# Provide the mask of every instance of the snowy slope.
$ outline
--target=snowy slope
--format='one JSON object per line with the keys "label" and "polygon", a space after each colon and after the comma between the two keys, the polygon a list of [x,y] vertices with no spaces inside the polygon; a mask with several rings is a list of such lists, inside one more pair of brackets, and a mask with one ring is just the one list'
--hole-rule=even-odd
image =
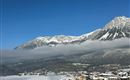
{"label": "snowy slope", "polygon": [[117,17],[115,18],[107,24],[105,26],[93,39],[104,40],[111,40],[120,38],[125,37],[130,37],[130,18],[128,18],[123,16],[121,17]]}
{"label": "snowy slope", "polygon": [[50,76],[46,76],[42,75],[42,76],[35,75],[32,75],[28,76],[8,76],[0,77],[0,80],[71,80],[69,79],[74,80],[74,78],[73,77],[69,77],[65,75],[58,75]]}
{"label": "snowy slope", "polygon": [[35,38],[35,39],[21,45],[15,48],[18,49],[32,49],[43,46],[49,46],[51,47],[61,44],[65,45],[70,44],[79,44],[85,41],[90,40],[112,40],[124,37],[130,38],[130,18],[128,18],[123,16],[121,17],[117,17],[115,18],[107,24],[106,24],[104,28],[100,29],[98,29],[89,33],[81,35],[82,36],[67,36],[63,35],[49,36],[42,36]]}
{"label": "snowy slope", "polygon": [[128,24],[130,27],[130,18],[124,17],[126,16],[120,16],[122,17],[117,17],[115,18],[107,24],[105,25],[105,29],[112,29],[114,27],[118,28],[122,28],[126,26],[128,27]]}

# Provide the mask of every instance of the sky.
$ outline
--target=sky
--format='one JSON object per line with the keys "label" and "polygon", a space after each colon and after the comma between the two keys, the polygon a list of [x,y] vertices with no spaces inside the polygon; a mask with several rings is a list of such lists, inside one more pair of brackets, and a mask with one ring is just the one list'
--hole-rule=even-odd
{"label": "sky", "polygon": [[72,35],[76,36],[90,32],[96,29],[101,28],[107,23],[117,16],[123,16],[130,17],[130,1],[128,0],[1,0],[1,13],[0,11],[1,19],[1,27],[2,31],[1,40],[2,41],[1,46],[2,49],[12,49],[19,45],[35,38],[39,36],[43,36],[64,35]]}

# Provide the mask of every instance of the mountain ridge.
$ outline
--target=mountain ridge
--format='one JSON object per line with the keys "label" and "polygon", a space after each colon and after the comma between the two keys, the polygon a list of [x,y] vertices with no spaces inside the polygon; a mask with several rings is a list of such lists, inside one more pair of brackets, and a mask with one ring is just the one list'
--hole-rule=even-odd
{"label": "mountain ridge", "polygon": [[41,36],[34,39],[28,42],[16,47],[15,49],[33,49],[38,47],[47,46],[53,47],[59,44],[74,44],[81,43],[88,40],[101,40],[103,41],[108,40],[112,40],[124,37],[130,38],[130,18],[124,17],[126,16],[122,16],[120,17],[116,17],[102,28],[103,29],[96,29],[96,30],[86,34],[84,34],[80,36],[67,36],[63,35],[47,36],[43,36],[43,37]]}

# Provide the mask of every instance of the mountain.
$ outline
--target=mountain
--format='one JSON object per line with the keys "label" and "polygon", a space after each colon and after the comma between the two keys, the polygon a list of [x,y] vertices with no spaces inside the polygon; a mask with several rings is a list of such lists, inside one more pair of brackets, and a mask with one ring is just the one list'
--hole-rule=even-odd
{"label": "mountain", "polygon": [[102,41],[110,40],[114,40],[120,38],[127,37],[125,38],[130,38],[130,18],[124,17],[126,16],[120,16],[122,17],[117,17],[115,18],[107,24],[103,27],[105,28],[99,29],[98,29],[89,33],[81,35],[82,36],[67,36],[63,35],[49,36],[41,36],[34,39],[30,41],[28,41],[28,42],[16,47],[15,49],[32,49],[40,47],[45,46],[53,47],[60,44],[66,45],[69,44],[79,44],[85,41],[90,40],[102,40],[100,41],[104,40]]}
{"label": "mountain", "polygon": [[96,33],[96,37],[95,35],[92,39],[94,39],[98,40],[96,39],[101,40],[111,40],[119,38],[126,37],[130,38],[130,18],[127,18],[123,16],[124,17],[117,17],[115,18],[107,24],[105,26],[97,35]]}
{"label": "mountain", "polygon": [[[109,65],[112,64],[116,64],[116,65],[120,64],[122,66],[116,66],[119,67],[129,65],[130,65],[130,43],[129,45],[130,39],[130,18],[128,18],[123,16],[121,17],[117,17],[115,18],[107,24],[101,29],[98,29],[89,33],[81,35],[82,36],[67,36],[63,35],[49,36],[38,37],[21,45],[17,47],[16,46],[16,50],[6,50],[2,51],[2,58],[3,64],[0,65],[1,68],[2,66],[2,69],[0,69],[0,72],[4,72],[4,74],[0,73],[1,76],[2,75],[16,75],[16,74],[28,71],[29,72],[42,71],[46,70],[51,71],[56,71],[54,72],[61,71],[77,71],[88,70],[93,71],[94,66],[95,68],[94,70],[100,69],[98,70],[103,70],[103,67],[98,67],[99,66],[107,64]],[[90,65],[85,67],[83,66],[74,66],[73,63],[79,63],[88,64]],[[104,67],[104,68],[108,68],[104,70],[109,70],[108,67]],[[110,71],[112,67],[110,67]]]}

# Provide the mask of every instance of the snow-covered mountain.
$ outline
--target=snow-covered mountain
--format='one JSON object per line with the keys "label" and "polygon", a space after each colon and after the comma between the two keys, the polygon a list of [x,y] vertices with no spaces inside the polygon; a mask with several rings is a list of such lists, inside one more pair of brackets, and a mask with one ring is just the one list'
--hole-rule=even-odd
{"label": "snow-covered mountain", "polygon": [[118,17],[114,18],[114,19],[104,26],[104,28],[95,30],[95,31],[85,34],[84,34],[80,36],[67,36],[63,35],[49,36],[43,36],[35,38],[35,39],[21,45],[15,48],[18,49],[31,49],[43,46],[51,46],[51,47],[55,46],[59,44],[67,45],[68,44],[79,44],[85,41],[90,40],[104,40],[102,41],[108,40],[112,40],[124,37],[130,38],[130,18],[124,17],[126,16],[120,16],[122,17]]}
{"label": "snow-covered mountain", "polygon": [[107,24],[105,26],[97,35],[96,33],[96,37],[95,35],[92,39],[105,40],[111,40],[124,37],[130,37],[130,18],[128,18],[123,16],[121,17],[117,17],[115,18]]}
{"label": "snow-covered mountain", "polygon": [[58,35],[56,36],[52,36],[38,37],[37,38],[22,45],[17,47],[16,49],[20,49],[23,48],[28,49],[38,47],[44,46],[48,46],[52,47],[59,44],[65,44],[76,43],[85,41],[87,39],[85,37],[75,36],[68,36],[62,35]]}

